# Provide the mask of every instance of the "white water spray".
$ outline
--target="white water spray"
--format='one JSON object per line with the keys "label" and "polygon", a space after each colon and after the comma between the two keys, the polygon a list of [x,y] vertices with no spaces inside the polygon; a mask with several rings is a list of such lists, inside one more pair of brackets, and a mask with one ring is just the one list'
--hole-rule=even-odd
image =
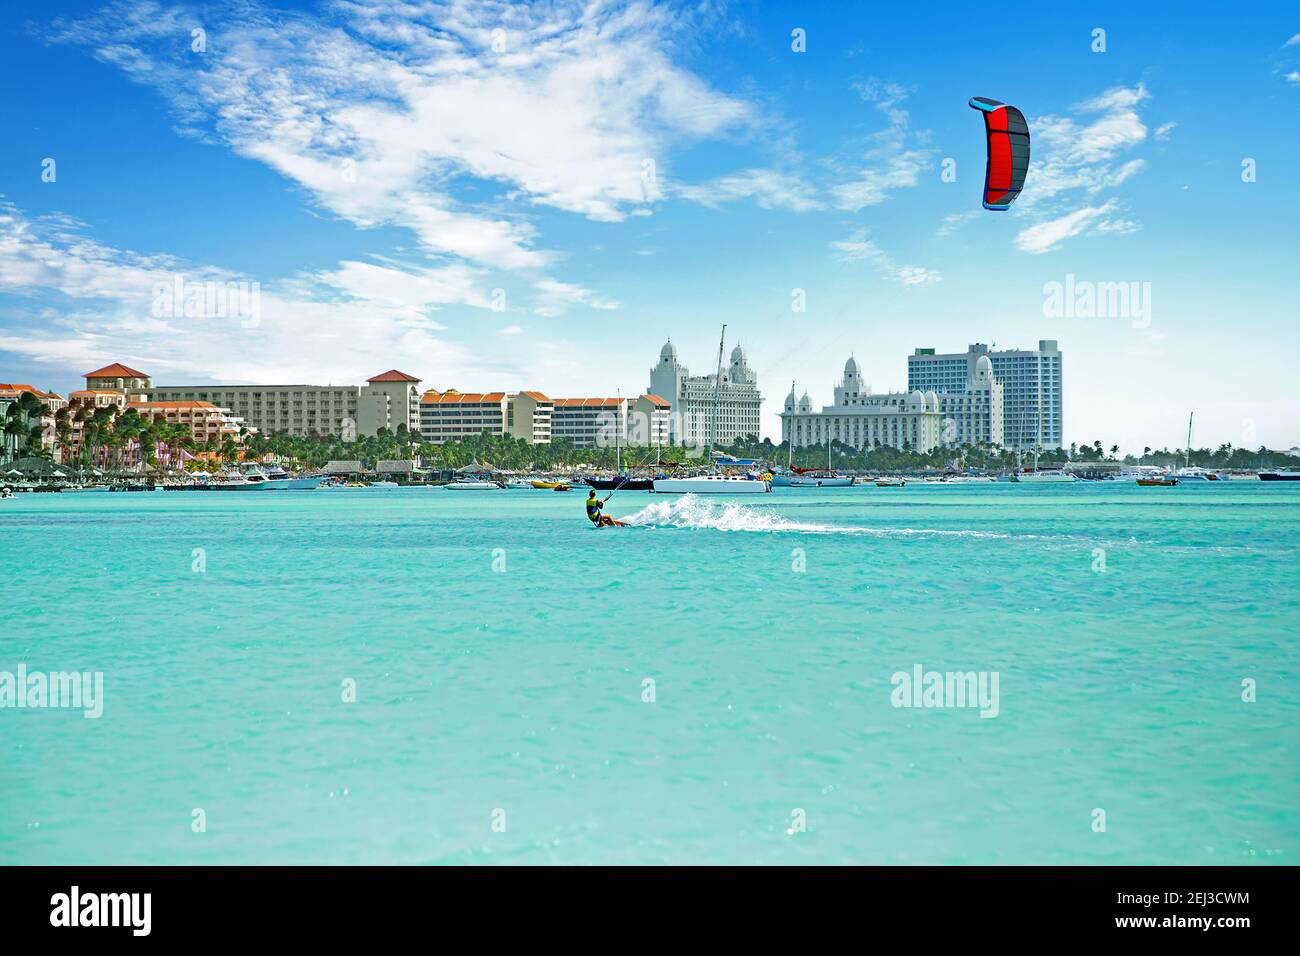
{"label": "white water spray", "polygon": [[792,521],[771,510],[737,503],[724,503],[707,500],[691,493],[672,500],[655,501],[636,513],[621,520],[632,526],[701,529],[750,532],[824,534],[848,534],[889,536],[920,535],[1007,538],[1012,535],[974,530],[949,529],[877,528],[841,526]]}

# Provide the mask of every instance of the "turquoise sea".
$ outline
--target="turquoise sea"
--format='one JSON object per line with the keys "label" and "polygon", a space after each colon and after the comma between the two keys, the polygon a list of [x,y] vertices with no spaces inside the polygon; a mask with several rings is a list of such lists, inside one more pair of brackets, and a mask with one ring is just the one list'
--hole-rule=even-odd
{"label": "turquoise sea", "polygon": [[[1297,655],[1300,614],[1300,486],[1238,482],[1149,489],[1106,483],[1034,488],[1000,485],[778,491],[755,499],[676,498],[620,491],[608,511],[640,526],[596,531],[584,519],[581,493],[367,489],[302,492],[23,495],[0,503],[0,672],[102,671],[103,716],[66,709],[0,709],[0,864],[469,863],[951,863],[1300,863]],[[998,673],[997,717],[969,707],[896,708],[892,675],[922,670]]]}

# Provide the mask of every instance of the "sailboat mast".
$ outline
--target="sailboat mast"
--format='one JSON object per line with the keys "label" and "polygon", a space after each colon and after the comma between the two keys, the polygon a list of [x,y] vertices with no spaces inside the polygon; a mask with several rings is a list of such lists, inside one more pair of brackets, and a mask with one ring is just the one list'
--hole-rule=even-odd
{"label": "sailboat mast", "polygon": [[1192,431],[1194,412],[1189,414],[1188,436],[1185,457],[1185,467],[1190,467],[1190,455],[1192,444]]}
{"label": "sailboat mast", "polygon": [[[794,421],[789,422],[787,438],[788,454],[787,466],[788,470],[792,470],[793,429]],[[794,395],[796,383],[792,382],[792,386],[791,395]]]}
{"label": "sailboat mast", "polygon": [[708,461],[712,464],[712,459],[717,432],[718,407],[721,383],[721,373],[725,340],[725,331],[727,326],[723,324],[722,328],[719,347],[714,397],[711,420]]}

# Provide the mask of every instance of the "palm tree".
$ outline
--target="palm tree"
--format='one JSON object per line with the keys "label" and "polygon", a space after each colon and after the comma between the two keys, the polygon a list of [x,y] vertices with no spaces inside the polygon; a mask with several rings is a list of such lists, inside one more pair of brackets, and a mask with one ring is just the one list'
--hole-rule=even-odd
{"label": "palm tree", "polygon": [[4,429],[5,434],[11,436],[15,458],[27,455],[40,456],[43,448],[44,416],[47,409],[40,399],[30,392],[22,392],[6,411]]}
{"label": "palm tree", "polygon": [[71,414],[68,408],[64,407],[57,411],[55,417],[55,431],[59,452],[60,463],[67,464],[67,452],[71,444],[72,433]]}

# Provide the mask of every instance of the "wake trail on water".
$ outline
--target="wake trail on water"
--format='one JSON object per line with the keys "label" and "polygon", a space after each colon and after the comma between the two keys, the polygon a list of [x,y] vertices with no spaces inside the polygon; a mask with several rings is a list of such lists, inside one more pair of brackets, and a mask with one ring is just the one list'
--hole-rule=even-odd
{"label": "wake trail on water", "polygon": [[857,527],[793,521],[767,509],[736,503],[723,503],[706,500],[691,493],[676,499],[653,502],[635,514],[621,519],[627,525],[639,527],[706,529],[725,531],[784,533],[874,535],[883,536],[924,535],[990,538],[1012,538],[1010,534],[972,530]]}

